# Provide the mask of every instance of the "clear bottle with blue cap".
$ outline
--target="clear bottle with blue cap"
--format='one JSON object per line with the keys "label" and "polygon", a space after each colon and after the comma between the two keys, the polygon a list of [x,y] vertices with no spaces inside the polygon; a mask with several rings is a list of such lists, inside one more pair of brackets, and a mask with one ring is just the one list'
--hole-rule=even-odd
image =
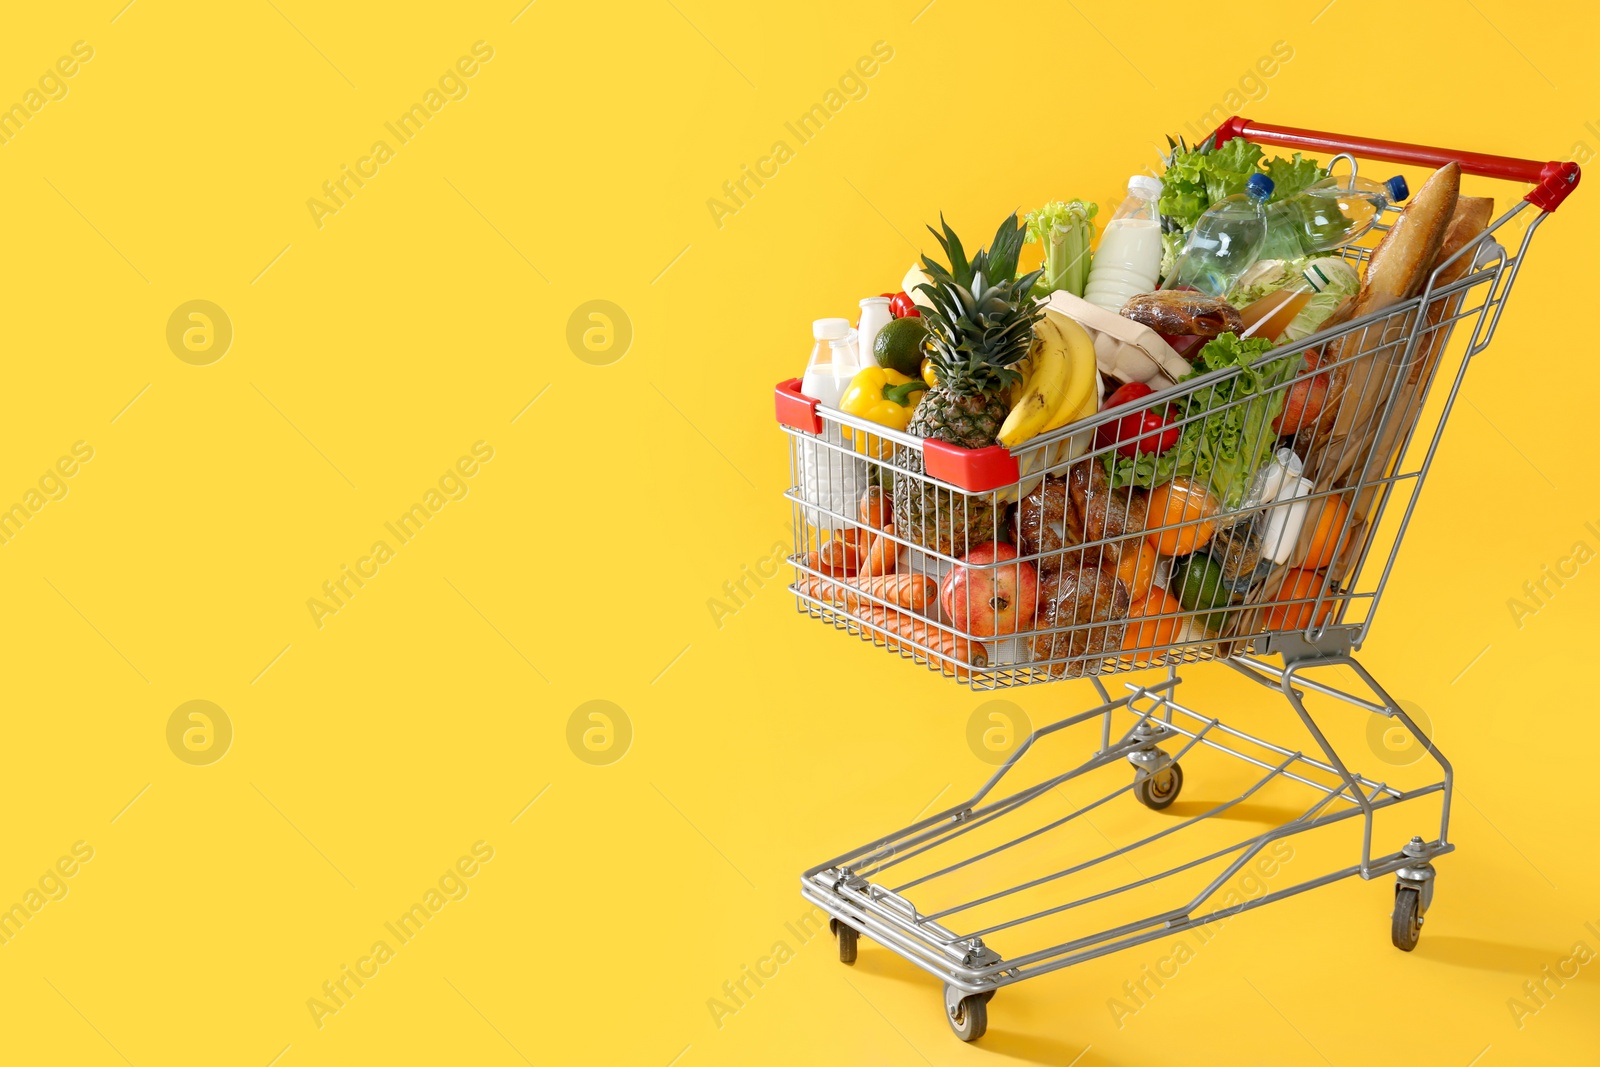
{"label": "clear bottle with blue cap", "polygon": [[1164,284],[1163,289],[1191,289],[1219,299],[1230,291],[1239,277],[1260,258],[1267,231],[1266,203],[1274,188],[1272,180],[1264,173],[1250,175],[1244,192],[1225,197],[1214,204],[1197,220],[1188,237],[1183,250]]}
{"label": "clear bottle with blue cap", "polygon": [[1353,243],[1369,231],[1387,206],[1404,201],[1410,195],[1405,177],[1398,174],[1381,182],[1361,177],[1353,170],[1348,176],[1329,175],[1293,196],[1269,204],[1267,208],[1267,238],[1261,253],[1262,258],[1293,259],[1327,253]]}

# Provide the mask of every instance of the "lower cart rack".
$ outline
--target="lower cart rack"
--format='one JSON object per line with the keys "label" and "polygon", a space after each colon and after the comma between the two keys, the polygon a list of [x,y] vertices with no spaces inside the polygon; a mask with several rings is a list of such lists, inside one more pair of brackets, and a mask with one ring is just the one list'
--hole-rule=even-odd
{"label": "lower cart rack", "polygon": [[[944,982],[950,1024],[965,1041],[980,1037],[987,1024],[987,1000],[1006,985],[1219,920],[1346,878],[1396,876],[1392,936],[1398,948],[1413,949],[1432,895],[1434,858],[1453,850],[1447,835],[1452,774],[1449,763],[1409,717],[1349,657],[1323,657],[1279,670],[1262,661],[1241,657],[1226,662],[1249,676],[1284,693],[1322,752],[1316,755],[1282,747],[1191,708],[1179,701],[1176,669],[1155,685],[1127,684],[1128,695],[1114,700],[1096,679],[1101,704],[1033,731],[986,784],[965,801],[815,867],[802,875],[802,894],[830,915],[843,961],[853,963],[860,935],[888,947]],[[1431,757],[1439,773],[1422,785],[1403,788],[1348,769],[1304,706],[1306,689],[1372,714],[1391,715]],[[1250,874],[1277,843],[1357,818],[1362,824],[1360,862],[1267,889],[1245,896],[1224,893],[1237,877]],[[1086,855],[1071,846],[1072,832],[1127,794],[1172,821],[1153,823],[1132,842]],[[1184,758],[1213,753],[1229,756],[1253,772],[1247,785],[1190,813],[1171,813],[1184,785]],[[1375,815],[1438,794],[1437,834],[1416,835],[1394,852],[1372,854]],[[1226,842],[1183,846],[1270,792],[1281,798],[1299,794],[1298,802],[1265,830]],[[1069,769],[1028,775],[1023,768],[1040,763],[1044,739],[1077,727],[1079,737],[1097,726],[1099,737],[1089,758]],[[1377,698],[1376,702],[1306,676],[1306,671],[1335,667],[1355,672]],[[1067,795],[1126,761],[1134,772],[1088,801]],[[1075,919],[1094,905],[1101,913],[1092,924]]]}

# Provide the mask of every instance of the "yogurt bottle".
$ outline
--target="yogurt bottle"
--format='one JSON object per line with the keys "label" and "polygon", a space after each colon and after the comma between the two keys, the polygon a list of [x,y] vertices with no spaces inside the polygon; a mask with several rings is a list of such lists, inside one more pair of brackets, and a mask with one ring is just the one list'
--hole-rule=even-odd
{"label": "yogurt bottle", "polygon": [[[806,523],[819,530],[843,529],[855,522],[859,500],[868,483],[868,465],[845,439],[837,423],[825,423],[822,437],[797,437],[802,493],[806,502],[817,506],[806,510]],[[855,332],[845,318],[816,319],[813,325],[814,348],[802,379],[801,392],[820,401],[823,406],[836,409],[855,374],[862,368]]]}
{"label": "yogurt bottle", "polygon": [[861,367],[869,367],[875,365],[875,345],[878,334],[892,320],[889,297],[870,297],[860,300],[861,310],[857,329],[858,333],[858,356]]}
{"label": "yogurt bottle", "polygon": [[1119,312],[1130,298],[1156,290],[1163,251],[1158,203],[1162,187],[1160,180],[1146,175],[1136,175],[1129,179],[1127,197],[1107,224],[1093,257],[1084,298],[1112,313]]}

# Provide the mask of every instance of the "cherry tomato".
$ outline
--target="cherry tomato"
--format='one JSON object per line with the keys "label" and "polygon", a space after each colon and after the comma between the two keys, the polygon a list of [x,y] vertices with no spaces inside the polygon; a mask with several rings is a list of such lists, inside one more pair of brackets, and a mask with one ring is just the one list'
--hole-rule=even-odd
{"label": "cherry tomato", "polygon": [[890,310],[893,318],[914,317],[920,317],[920,311],[910,296],[902,291],[891,295]]}
{"label": "cherry tomato", "polygon": [[[1133,413],[1099,427],[1096,434],[1096,447],[1102,449],[1116,448],[1117,452],[1125,457],[1134,458],[1140,454],[1159,455],[1176,445],[1182,431],[1173,418],[1163,410],[1151,409]],[[1146,383],[1128,383],[1115,390],[1103,407],[1109,409],[1139,400],[1155,391]]]}

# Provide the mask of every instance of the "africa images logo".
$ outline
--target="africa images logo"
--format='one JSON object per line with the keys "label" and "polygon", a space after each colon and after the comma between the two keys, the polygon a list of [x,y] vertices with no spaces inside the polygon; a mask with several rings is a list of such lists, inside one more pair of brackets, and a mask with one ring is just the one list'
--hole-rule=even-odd
{"label": "africa images logo", "polygon": [[309,197],[306,205],[317,230],[323,229],[326,216],[335,215],[346,206],[367,183],[379,175],[382,166],[396,157],[398,146],[409,144],[450,102],[464,100],[471,91],[467,81],[495,56],[494,48],[480,39],[471,46],[471,56],[463,55],[438,78],[437,87],[429,86],[419,102],[415,102],[394,121],[385,123],[384,128],[395,138],[396,146],[381,138],[373,142],[367,154],[357,158],[354,167],[342,163],[339,175],[322,184],[322,197]]}

